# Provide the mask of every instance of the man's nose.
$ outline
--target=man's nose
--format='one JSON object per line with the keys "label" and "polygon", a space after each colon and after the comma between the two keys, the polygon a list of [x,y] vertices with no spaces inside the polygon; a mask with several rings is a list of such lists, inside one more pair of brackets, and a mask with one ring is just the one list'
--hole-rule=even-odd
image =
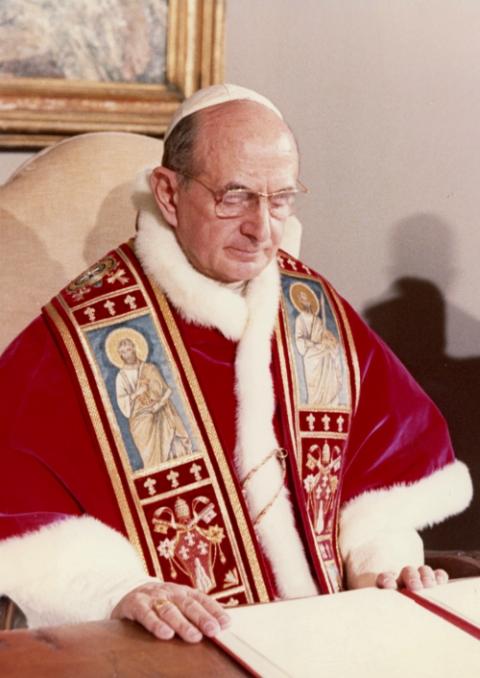
{"label": "man's nose", "polygon": [[268,198],[259,195],[254,203],[246,214],[243,226],[243,232],[259,241],[265,240],[270,236],[271,224],[271,217],[269,207]]}

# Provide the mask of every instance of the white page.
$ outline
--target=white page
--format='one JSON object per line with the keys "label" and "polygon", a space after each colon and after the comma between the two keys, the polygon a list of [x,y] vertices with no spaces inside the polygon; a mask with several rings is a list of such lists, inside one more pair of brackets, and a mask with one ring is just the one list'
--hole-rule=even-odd
{"label": "white page", "polygon": [[[232,623],[229,630],[220,634],[219,640],[244,657],[263,678],[279,678],[286,675],[296,678],[322,677],[353,678],[453,678],[478,678],[480,674],[480,641],[397,592],[371,588],[331,595],[231,609]],[[256,652],[249,656],[239,649],[239,644],[254,647]],[[277,668],[268,669],[263,657],[269,659]]]}
{"label": "white page", "polygon": [[435,587],[416,592],[420,596],[435,603],[475,624],[480,627],[480,577],[466,578],[452,581],[446,586]]}

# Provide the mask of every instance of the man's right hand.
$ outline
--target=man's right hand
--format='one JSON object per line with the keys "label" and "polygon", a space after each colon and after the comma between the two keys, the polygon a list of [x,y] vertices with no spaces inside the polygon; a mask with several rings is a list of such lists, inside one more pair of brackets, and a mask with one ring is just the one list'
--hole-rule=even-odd
{"label": "man's right hand", "polygon": [[171,639],[176,634],[184,640],[193,643],[201,640],[203,634],[211,638],[229,625],[230,620],[228,615],[217,601],[196,589],[172,583],[152,582],[135,588],[121,599],[112,612],[111,619],[121,619],[125,618],[139,622],[156,637],[163,640]]}

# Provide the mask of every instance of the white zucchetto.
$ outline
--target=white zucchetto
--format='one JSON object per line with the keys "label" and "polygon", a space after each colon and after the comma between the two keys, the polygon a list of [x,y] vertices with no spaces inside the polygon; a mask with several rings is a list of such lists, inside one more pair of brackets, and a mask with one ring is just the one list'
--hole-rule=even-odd
{"label": "white zucchetto", "polygon": [[248,100],[256,102],[270,109],[283,120],[283,117],[281,113],[270,100],[253,90],[236,85],[230,84],[217,84],[206,88],[200,89],[182,103],[176,111],[168,127],[164,137],[164,142],[172,131],[181,120],[191,114],[203,109],[220,104],[238,100]]}

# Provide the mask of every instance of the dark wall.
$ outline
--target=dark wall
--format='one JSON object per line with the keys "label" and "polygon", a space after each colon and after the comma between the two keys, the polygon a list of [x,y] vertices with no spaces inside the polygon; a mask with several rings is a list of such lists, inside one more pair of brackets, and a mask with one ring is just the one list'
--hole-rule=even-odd
{"label": "dark wall", "polygon": [[[389,345],[440,409],[447,420],[457,457],[469,465],[475,488],[480,486],[480,357],[460,359],[448,356],[445,352],[445,302],[438,288],[429,281],[418,278],[401,278],[394,285],[394,295],[390,300],[368,307],[364,313],[368,323]],[[470,508],[462,514],[423,532],[426,548],[461,548],[480,549],[480,499],[478,492]]]}

